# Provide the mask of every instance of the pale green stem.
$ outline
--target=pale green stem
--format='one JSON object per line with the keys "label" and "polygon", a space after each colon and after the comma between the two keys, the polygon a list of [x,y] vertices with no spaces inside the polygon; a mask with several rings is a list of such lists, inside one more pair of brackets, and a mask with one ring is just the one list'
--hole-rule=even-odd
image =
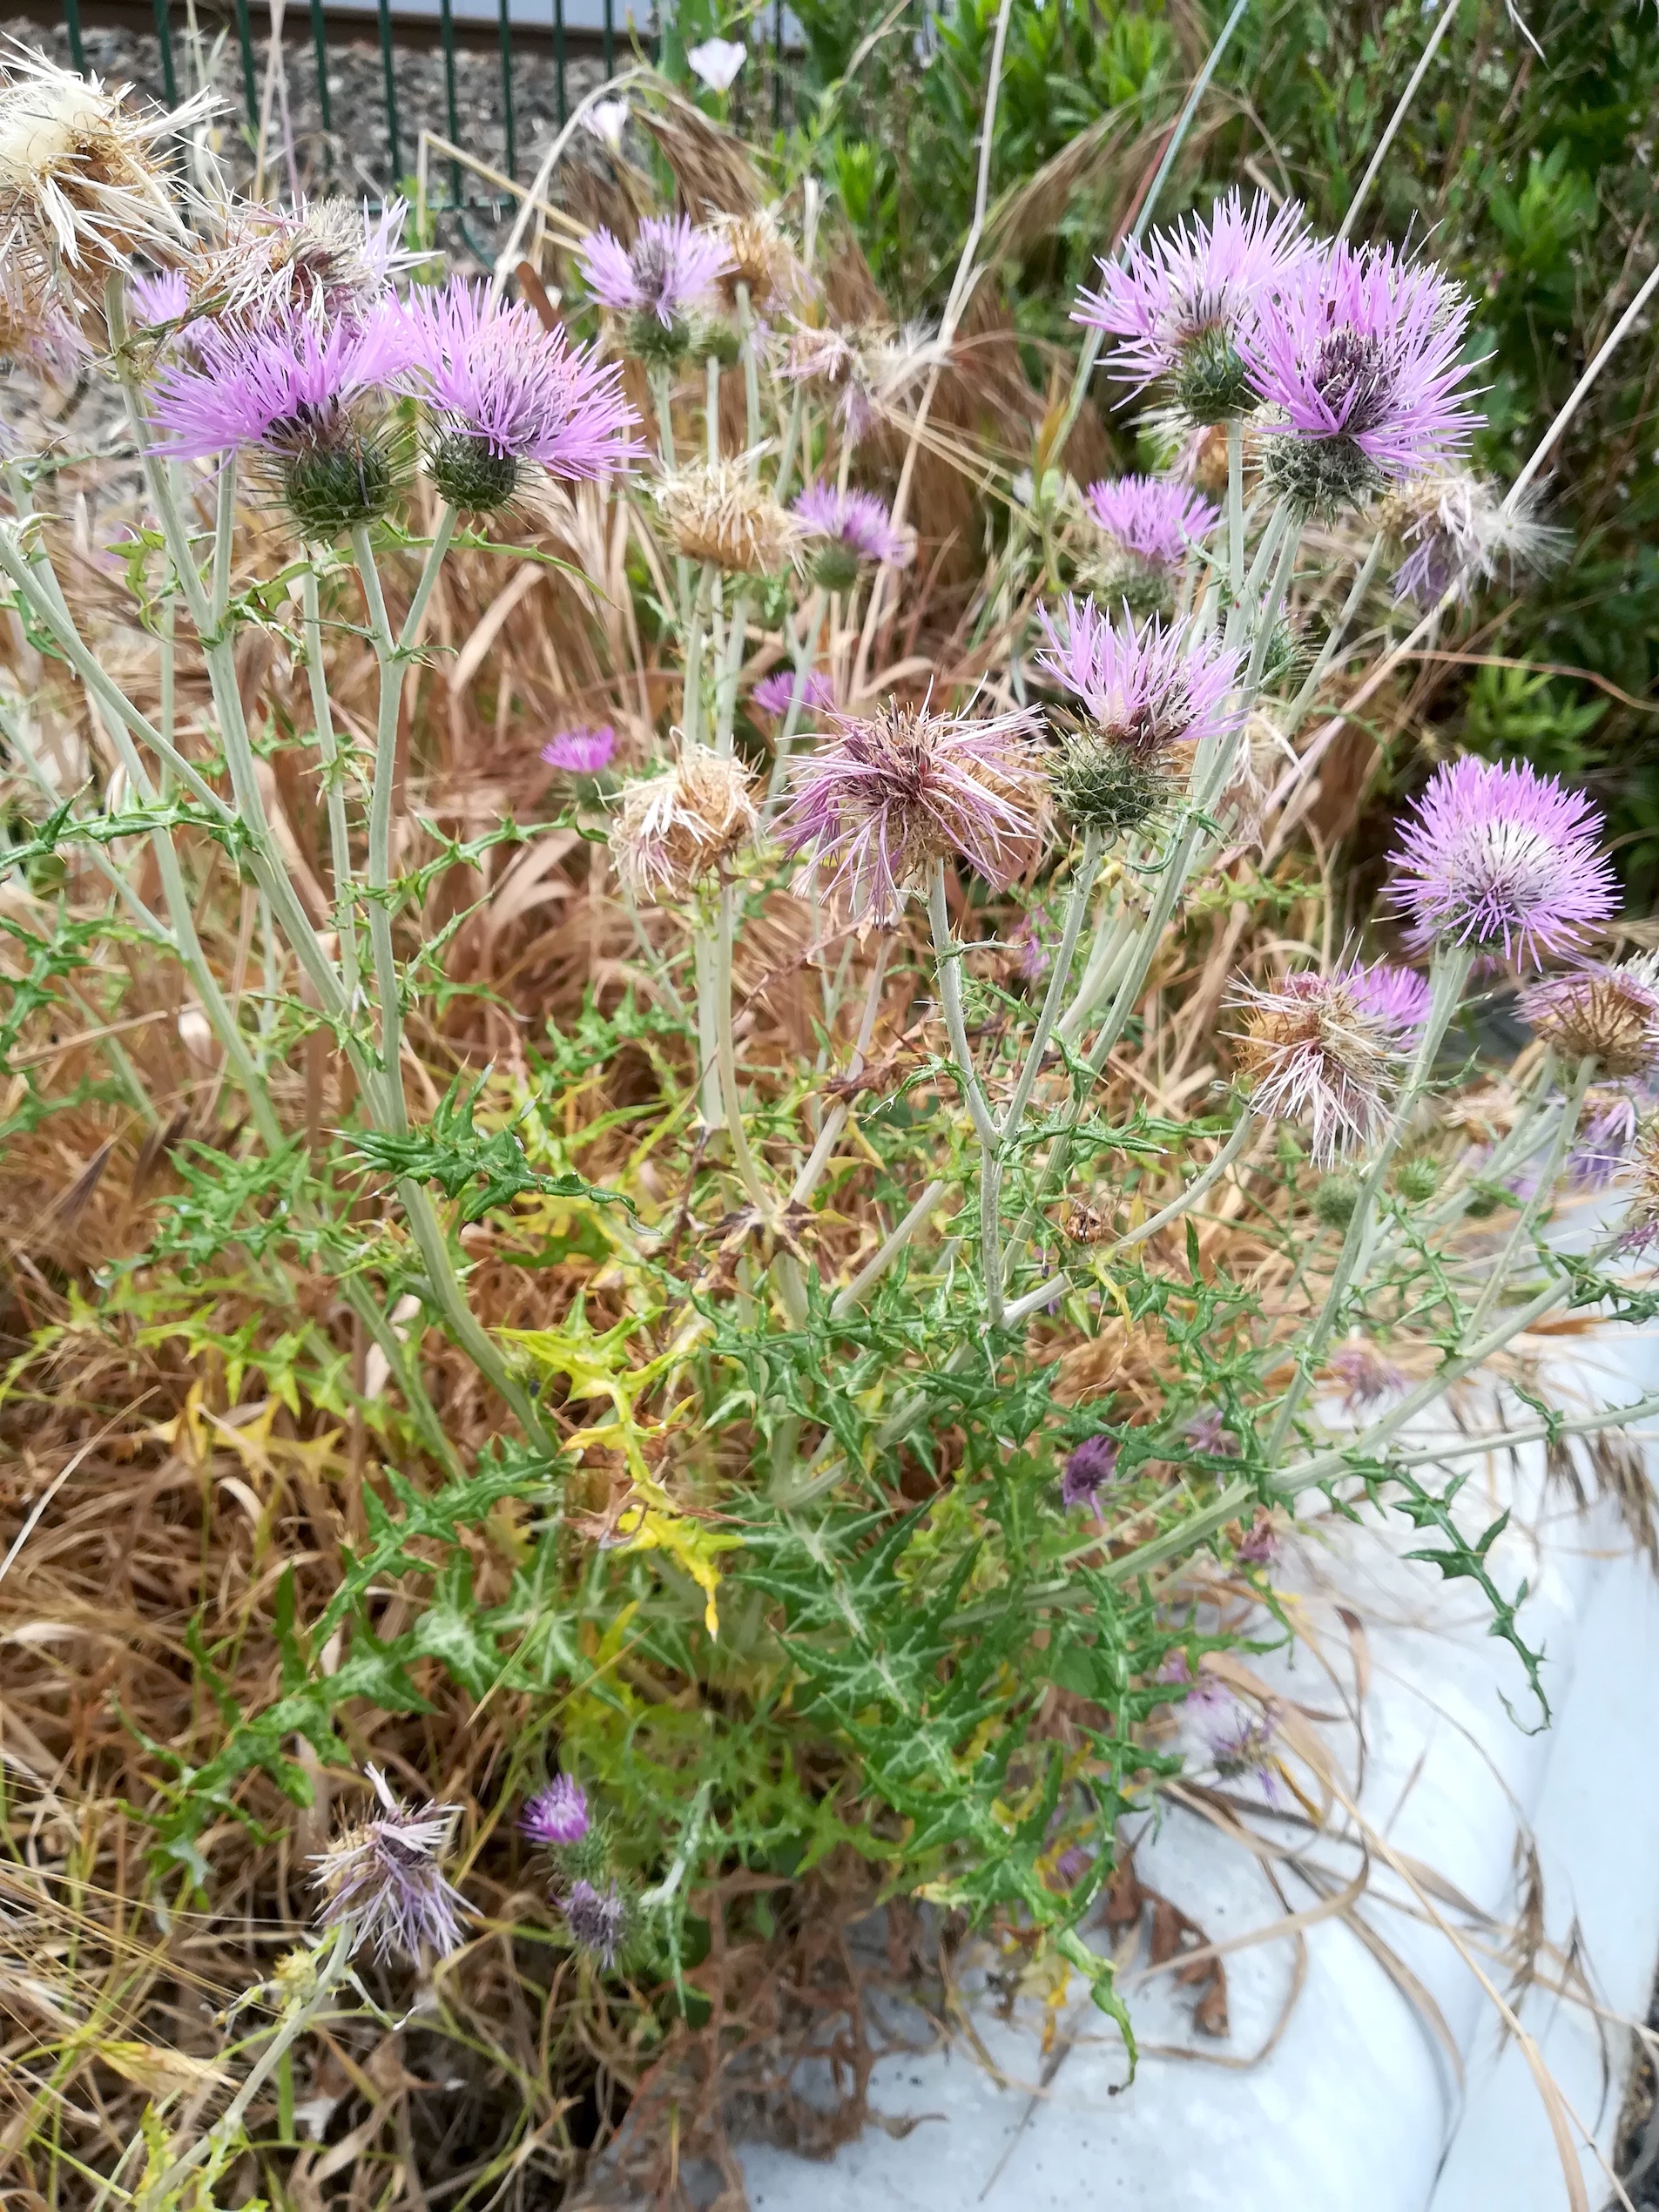
{"label": "pale green stem", "polygon": [[211,623],[215,632],[223,627],[228,608],[233,570],[237,474],[235,453],[227,453],[221,461],[217,490],[215,529],[212,570]]}
{"label": "pale green stem", "polygon": [[1231,597],[1235,605],[1242,600],[1244,577],[1245,533],[1243,491],[1243,420],[1235,416],[1227,421],[1229,575]]}
{"label": "pale green stem", "polygon": [[702,702],[702,664],[711,599],[714,585],[714,573],[711,563],[702,563],[691,604],[687,640],[681,722],[683,738],[687,746],[699,742]]}
{"label": "pale green stem", "polygon": [[1384,550],[1384,540],[1380,532],[1374,539],[1357,574],[1339,616],[1326,636],[1312,669],[1286,711],[1284,735],[1290,738],[1299,726],[1334,658],[1341,648],[1375,574]]}
{"label": "pale green stem", "polygon": [[1556,1181],[1568,1146],[1576,1130],[1585,1098],[1595,1071],[1594,1057],[1583,1056],[1572,1080],[1532,1200],[1521,1210],[1498,1259],[1480,1263],[1486,1278],[1475,1305],[1460,1332],[1464,1337],[1478,1332],[1507,1284],[1517,1251],[1532,1236],[1539,1219],[1553,1202]]}
{"label": "pale green stem", "polygon": [[867,1263],[836,1296],[830,1308],[832,1320],[843,1319],[880,1278],[907,1247],[948,1190],[948,1184],[941,1179],[929,1183],[916,1201]]}
{"label": "pale green stem", "polygon": [[668,369],[659,366],[650,369],[650,381],[658,417],[660,457],[664,471],[672,473],[677,464],[671,413],[671,381]]}
{"label": "pale green stem", "polygon": [[355,892],[342,762],[335,736],[322,647],[318,581],[314,569],[307,562],[301,577],[302,615],[307,674],[314,729],[320,756],[330,843],[335,927],[340,943],[343,988],[348,1006],[354,1011],[358,998],[359,975]]}
{"label": "pale green stem", "polygon": [[1001,1125],[1004,1140],[1019,1130],[1055,1024],[1060,1001],[1068,984],[1081,931],[1103,857],[1103,840],[1097,829],[1086,830],[1077,871],[1070,891],[1062,933],[1035,1030]]}
{"label": "pale green stem", "polygon": [[[844,1100],[838,1100],[827,1115],[813,1150],[788,1195],[790,1207],[805,1206],[814,1191],[848,1117],[849,1108]],[[861,1075],[872,1039],[892,943],[889,934],[880,934],[860,1024],[847,1071],[849,1079]]]}
{"label": "pale green stem", "polygon": [[1302,1344],[1294,1376],[1277,1415],[1267,1447],[1269,1459],[1276,1457],[1288,1435],[1302,1399],[1336,1325],[1368,1235],[1371,1220],[1393,1159],[1430,1082],[1440,1048],[1461,1002],[1474,955],[1465,947],[1448,947],[1440,953],[1431,971],[1431,1001],[1418,1052],[1399,1099],[1361,1188],[1321,1311]]}
{"label": "pale green stem", "polygon": [[1251,1109],[1247,1104],[1236,1127],[1217,1155],[1190,1186],[1160,1211],[1114,1243],[1103,1257],[1108,1261],[1154,1235],[1193,1207],[1212,1185],[1240,1157],[1255,1132],[1257,1124]]}
{"label": "pale green stem", "polygon": [[705,428],[706,459],[711,469],[718,464],[720,458],[719,414],[720,363],[711,352],[705,361]]}
{"label": "pale green stem", "polygon": [[750,599],[750,589],[745,583],[738,588],[725,641],[724,656],[717,674],[715,751],[724,758],[732,753],[738,685],[746,644]]}
{"label": "pale green stem", "polygon": [[711,1131],[725,1127],[726,1117],[719,1065],[718,997],[718,961],[715,936],[701,921],[693,930],[693,963],[696,985],[699,1075],[699,1109],[704,1128]]}
{"label": "pale green stem", "polygon": [[981,1259],[989,1326],[1001,1328],[1004,1320],[999,1172],[1000,1133],[975,1076],[963,1013],[960,971],[961,950],[954,943],[949,922],[942,863],[935,863],[929,887],[929,914],[933,933],[941,999],[961,1084],[980,1145],[980,1193]]}
{"label": "pale green stem", "polygon": [[796,385],[786,424],[774,488],[774,495],[780,504],[786,504],[797,452],[799,447],[804,401],[803,388]]}
{"label": "pale green stem", "polygon": [[395,956],[392,910],[391,833],[401,671],[367,526],[358,525],[351,531],[354,556],[365,596],[378,668],[379,684],[374,764],[370,801],[366,887],[371,952],[380,1015],[379,1055],[384,1089],[383,1109],[392,1134],[407,1134],[408,1120],[401,1069],[401,985]]}
{"label": "pale green stem", "polygon": [[748,286],[740,280],[736,287],[740,341],[740,357],[745,380],[746,421],[746,463],[751,481],[758,479],[760,463],[761,428],[759,373],[753,342],[753,322]]}

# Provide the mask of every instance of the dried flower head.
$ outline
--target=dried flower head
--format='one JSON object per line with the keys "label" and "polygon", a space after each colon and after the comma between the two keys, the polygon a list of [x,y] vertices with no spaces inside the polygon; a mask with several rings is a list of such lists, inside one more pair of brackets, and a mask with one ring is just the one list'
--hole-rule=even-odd
{"label": "dried flower head", "polygon": [[218,104],[206,91],[171,114],[149,104],[129,105],[127,86],[106,90],[98,78],[64,71],[38,52],[14,45],[0,75],[0,250],[10,271],[54,282],[81,305],[98,311],[105,277],[127,268],[135,253],[167,264],[193,243],[172,184],[158,158],[165,139],[206,118]]}
{"label": "dried flower head", "polygon": [[1616,909],[1616,883],[1611,867],[1597,848],[1602,817],[1588,799],[1525,764],[1494,764],[1467,756],[1438,769],[1411,811],[1395,853],[1394,904],[1409,918],[1411,942],[1421,949],[1440,941],[1504,954],[1523,966],[1572,954]]}
{"label": "dried flower head", "polygon": [[1062,1509],[1069,1512],[1080,1506],[1087,1507],[1101,1519],[1100,1492],[1115,1478],[1120,1450],[1116,1440],[1101,1433],[1084,1439],[1069,1455],[1062,1476],[1060,1489]]}
{"label": "dried flower head", "polygon": [[518,1823],[520,1831],[533,1842],[545,1846],[569,1845],[579,1842],[588,1834],[590,1824],[587,1797],[579,1784],[562,1772],[527,1802]]}
{"label": "dried flower head", "polygon": [[1304,216],[1294,204],[1278,208],[1259,194],[1247,206],[1235,189],[1209,215],[1153,235],[1119,260],[1100,261],[1101,289],[1080,293],[1072,319],[1118,341],[1106,354],[1107,372],[1138,389],[1161,383],[1189,423],[1211,424],[1248,412],[1253,402],[1240,352],[1266,299],[1308,251]]}
{"label": "dried flower head", "polygon": [[407,369],[411,357],[413,326],[389,303],[361,321],[323,327],[312,319],[249,329],[209,323],[192,334],[192,355],[165,368],[152,394],[153,419],[165,435],[158,449],[179,457],[207,456],[233,448],[251,450],[260,457],[304,536],[324,540],[384,513],[397,487],[403,459],[383,401],[384,390]]}
{"label": "dried flower head", "polygon": [[1309,512],[1331,513],[1366,500],[1386,483],[1440,468],[1467,443],[1477,419],[1468,402],[1461,348],[1471,311],[1467,300],[1436,268],[1403,260],[1388,246],[1354,248],[1339,241],[1303,257],[1278,286],[1274,306],[1239,342],[1253,391],[1273,417],[1264,428],[1264,471],[1272,489]]}
{"label": "dried flower head", "polygon": [[1035,846],[1044,795],[1031,716],[1022,711],[983,719],[887,703],[868,718],[832,711],[816,751],[797,765],[785,838],[789,849],[831,873],[832,888],[846,892],[854,915],[884,924],[898,921],[907,892],[924,886],[935,862],[955,854],[999,887],[1008,884]]}
{"label": "dried flower head", "polygon": [[442,1873],[442,1858],[458,1808],[431,1804],[417,1813],[408,1809],[391,1792],[381,1772],[370,1765],[366,1771],[378,1799],[380,1811],[347,1831],[327,1851],[315,1855],[315,1886],[324,1893],[320,1919],[325,1927],[347,1927],[354,1950],[368,1942],[381,1959],[395,1950],[419,1965],[427,1952],[442,1957],[461,1946],[461,1916],[468,1908]]}
{"label": "dried flower head", "polygon": [[729,265],[718,283],[727,307],[736,312],[739,305],[739,287],[746,293],[749,314],[763,327],[773,315],[799,300],[806,288],[806,277],[791,240],[771,208],[757,208],[718,215],[708,226],[710,234],[722,245]]}
{"label": "dried flower head", "polygon": [[1190,550],[1210,534],[1219,520],[1219,508],[1177,479],[1130,475],[1090,483],[1083,496],[1085,509],[1096,527],[1125,554],[1154,567],[1167,570],[1176,567]]}
{"label": "dried flower head", "polygon": [[780,373],[789,381],[837,395],[837,414],[842,433],[850,443],[863,439],[879,419],[892,415],[899,400],[928,369],[942,363],[948,352],[919,324],[894,331],[890,326],[870,324],[847,333],[802,325],[792,332]]}
{"label": "dried flower head", "polygon": [[571,775],[591,776],[599,774],[610,765],[616,752],[617,738],[613,725],[606,725],[568,731],[557,734],[543,747],[540,758],[547,765]]}
{"label": "dried flower head", "polygon": [[627,1939],[628,1902],[618,1885],[612,1879],[603,1891],[586,1879],[577,1879],[561,1901],[570,1934],[577,1946],[596,1959],[604,1972],[612,1971]]}
{"label": "dried flower head", "polygon": [[1345,1150],[1368,1144],[1379,1132],[1393,1091],[1398,1054],[1389,1031],[1363,1008],[1356,993],[1340,978],[1305,974],[1291,976],[1276,991],[1243,985],[1235,1000],[1245,1011],[1246,1028],[1236,1041],[1236,1058],[1255,1111],[1276,1121],[1306,1121],[1311,1126],[1311,1153],[1315,1164],[1327,1166]]}
{"label": "dried flower head", "polygon": [[527,466],[566,481],[589,481],[631,466],[643,450],[631,435],[638,421],[620,391],[620,365],[602,366],[587,349],[570,347],[562,333],[547,331],[529,305],[494,300],[483,284],[455,280],[441,290],[421,294],[408,310],[413,334],[412,378],[438,417],[439,427],[427,454],[427,469],[442,496],[462,511],[488,512],[508,505],[519,491]]}
{"label": "dried flower head", "polygon": [[804,489],[793,503],[792,513],[807,543],[813,580],[831,591],[848,591],[865,565],[907,566],[914,556],[914,540],[908,533],[894,528],[888,508],[876,495],[857,490],[840,490],[827,482],[818,482]]}
{"label": "dried flower head", "polygon": [[287,322],[308,315],[324,322],[361,317],[386,300],[397,277],[417,265],[422,256],[402,246],[408,205],[395,197],[375,213],[368,206],[343,197],[300,200],[291,210],[237,202],[226,218],[223,239],[186,264],[185,273],[195,312],[240,323]]}
{"label": "dried flower head", "polygon": [[1278,1558],[1281,1545],[1280,1530],[1267,1508],[1258,1507],[1250,1528],[1234,1544],[1234,1558],[1245,1565],[1269,1566]]}
{"label": "dried flower head", "polygon": [[1648,954],[1618,964],[1595,964],[1536,983],[1523,995],[1521,1011],[1537,1034],[1572,1065],[1587,1057],[1595,1061],[1598,1073],[1615,1081],[1649,1075],[1659,1069],[1659,954]]}
{"label": "dried flower head", "polygon": [[683,747],[677,761],[657,775],[630,783],[624,788],[610,842],[624,883],[640,903],[654,904],[682,899],[752,840],[759,819],[750,776],[741,761],[694,744]]}
{"label": "dried flower head", "polygon": [[728,574],[772,576],[788,565],[797,548],[799,533],[791,517],[738,462],[725,461],[691,466],[662,480],[656,492],[666,530],[677,552],[693,562],[707,562]]}
{"label": "dried flower head", "polygon": [[1116,624],[1091,600],[1068,598],[1060,621],[1039,610],[1049,648],[1037,658],[1037,671],[1062,687],[1081,707],[1050,773],[1056,800],[1071,819],[1112,837],[1140,827],[1173,795],[1176,747],[1223,737],[1235,719],[1227,702],[1240,672],[1238,657],[1187,625],[1169,628],[1155,618],[1139,625],[1127,617]]}
{"label": "dried flower head", "polygon": [[833,704],[833,687],[826,673],[813,668],[800,671],[789,668],[777,670],[756,684],[751,693],[751,705],[758,714],[782,719],[795,705],[799,717],[815,716]]}
{"label": "dried flower head", "polygon": [[584,277],[593,295],[612,313],[627,320],[629,347],[649,362],[670,362],[679,359],[691,341],[691,317],[710,304],[717,283],[730,272],[730,256],[721,239],[683,217],[644,219],[631,247],[625,247],[605,228],[589,238],[580,253]]}
{"label": "dried flower head", "polygon": [[1328,1372],[1343,1386],[1343,1408],[1352,1416],[1392,1399],[1403,1395],[1409,1387],[1409,1379],[1403,1371],[1386,1358],[1375,1345],[1356,1333],[1332,1352],[1327,1362]]}
{"label": "dried flower head", "polygon": [[0,364],[26,364],[63,384],[71,383],[87,357],[88,347],[80,328],[55,296],[24,264],[0,258]]}
{"label": "dried flower head", "polygon": [[1568,543],[1568,532],[1537,519],[1541,495],[1533,485],[1511,500],[1490,480],[1465,469],[1447,469],[1410,478],[1392,487],[1379,511],[1379,524],[1403,556],[1393,580],[1396,597],[1420,604],[1435,604],[1449,591],[1460,599],[1468,599],[1503,571],[1541,573],[1561,557]]}

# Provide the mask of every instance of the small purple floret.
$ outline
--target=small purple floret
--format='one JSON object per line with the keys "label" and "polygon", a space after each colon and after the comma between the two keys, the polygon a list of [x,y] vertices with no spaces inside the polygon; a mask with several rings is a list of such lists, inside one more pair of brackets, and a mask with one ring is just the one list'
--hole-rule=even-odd
{"label": "small purple floret", "polygon": [[619,314],[649,313],[665,327],[707,300],[718,281],[735,266],[724,242],[684,218],[648,218],[641,223],[632,246],[625,249],[607,228],[590,236],[579,254],[589,288],[602,304]]}
{"label": "small purple floret", "polygon": [[781,720],[787,714],[799,686],[800,694],[799,713],[803,716],[815,715],[833,705],[833,690],[828,676],[815,668],[799,674],[791,667],[773,671],[755,685],[751,694],[751,705],[757,713]]}
{"label": "small purple floret", "polygon": [[910,539],[893,526],[889,509],[876,495],[860,490],[841,490],[827,482],[818,482],[803,491],[794,502],[793,511],[807,537],[832,543],[859,562],[896,568],[907,565],[914,556]]}
{"label": "small purple floret", "polygon": [[1132,475],[1090,483],[1083,496],[1086,509],[1098,527],[1130,554],[1157,568],[1173,568],[1192,547],[1211,533],[1219,520],[1219,508],[1177,480]]}
{"label": "small purple floret", "polygon": [[521,1832],[535,1843],[545,1845],[571,1844],[581,1840],[589,1832],[590,1818],[587,1797],[580,1784],[562,1773],[527,1802],[518,1824]]}
{"label": "small purple floret", "polygon": [[617,739],[613,726],[604,725],[561,732],[543,747],[540,758],[549,765],[570,774],[591,776],[600,773],[612,762]]}
{"label": "small purple floret", "polygon": [[573,1939],[608,1972],[614,1968],[624,1934],[626,1919],[626,1902],[614,1880],[603,1892],[585,1879],[577,1879],[562,1902],[567,1924]]}
{"label": "small purple floret", "polygon": [[1101,1519],[1099,1494],[1115,1477],[1120,1449],[1116,1440],[1103,1433],[1086,1438],[1068,1457],[1061,1479],[1061,1501],[1063,1511],[1070,1511],[1085,1505]]}
{"label": "small purple floret", "polygon": [[1573,954],[1617,907],[1616,880],[1610,864],[1597,848],[1603,818],[1588,798],[1525,764],[1492,764],[1467,755],[1439,769],[1414,805],[1396,851],[1393,901],[1408,918],[1410,942],[1420,950],[1443,942],[1504,954],[1523,967]]}
{"label": "small purple floret", "polygon": [[165,368],[152,395],[152,414],[164,435],[156,449],[179,458],[206,457],[233,448],[273,446],[314,436],[316,425],[357,397],[392,384],[409,366],[415,352],[414,327],[401,308],[388,302],[362,320],[322,326],[311,318],[250,329],[205,321],[192,327],[192,356]]}

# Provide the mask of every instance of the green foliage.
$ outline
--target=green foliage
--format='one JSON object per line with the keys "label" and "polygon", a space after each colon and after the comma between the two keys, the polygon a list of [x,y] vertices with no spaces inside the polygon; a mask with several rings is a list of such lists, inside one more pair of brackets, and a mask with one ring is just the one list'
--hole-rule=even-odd
{"label": "green foliage", "polygon": [[458,1076],[428,1126],[402,1136],[372,1131],[355,1132],[350,1147],[372,1167],[392,1177],[435,1182],[448,1199],[462,1198],[459,1219],[468,1224],[527,1194],[620,1204],[631,1212],[631,1203],[619,1192],[599,1189],[572,1171],[549,1177],[531,1170],[518,1136],[509,1128],[483,1133],[474,1125],[474,1105],[489,1079],[487,1074],[469,1085]]}

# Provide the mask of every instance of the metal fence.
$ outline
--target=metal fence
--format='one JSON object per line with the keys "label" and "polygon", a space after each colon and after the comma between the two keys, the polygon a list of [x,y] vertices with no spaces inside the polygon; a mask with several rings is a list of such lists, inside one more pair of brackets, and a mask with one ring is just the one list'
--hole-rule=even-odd
{"label": "metal fence", "polygon": [[[529,22],[523,0],[496,0],[494,27],[498,49],[505,174],[516,182],[520,138],[515,94],[515,75],[531,38],[543,53],[551,41],[558,125],[567,123],[571,104],[566,68],[574,51],[601,59],[606,80],[638,53],[657,64],[664,44],[662,19],[654,16],[648,33],[638,30],[626,0],[619,24],[617,0],[576,0],[580,23],[566,24],[570,0],[550,0],[546,22]],[[435,20],[443,63],[448,137],[452,146],[462,139],[462,117],[457,94],[457,21],[455,0],[431,0],[419,15],[382,0],[351,11],[307,0],[318,109],[324,133],[334,133],[335,121],[330,90],[329,51],[373,29],[379,45],[386,137],[393,182],[404,177],[408,136],[400,118],[399,51],[416,30],[428,31]],[[770,84],[757,111],[740,80],[734,91],[734,123],[750,124],[782,127],[786,105],[786,53],[795,44],[785,0],[772,0],[767,37],[750,45],[758,76],[764,70]],[[239,53],[241,88],[250,127],[258,130],[260,112],[260,66],[250,0],[229,0],[232,27]],[[180,99],[181,79],[170,0],[152,0],[162,85],[170,105]],[[80,0],[62,0],[72,66],[86,70]],[[466,28],[490,23],[487,0],[482,13],[466,12]]]}

